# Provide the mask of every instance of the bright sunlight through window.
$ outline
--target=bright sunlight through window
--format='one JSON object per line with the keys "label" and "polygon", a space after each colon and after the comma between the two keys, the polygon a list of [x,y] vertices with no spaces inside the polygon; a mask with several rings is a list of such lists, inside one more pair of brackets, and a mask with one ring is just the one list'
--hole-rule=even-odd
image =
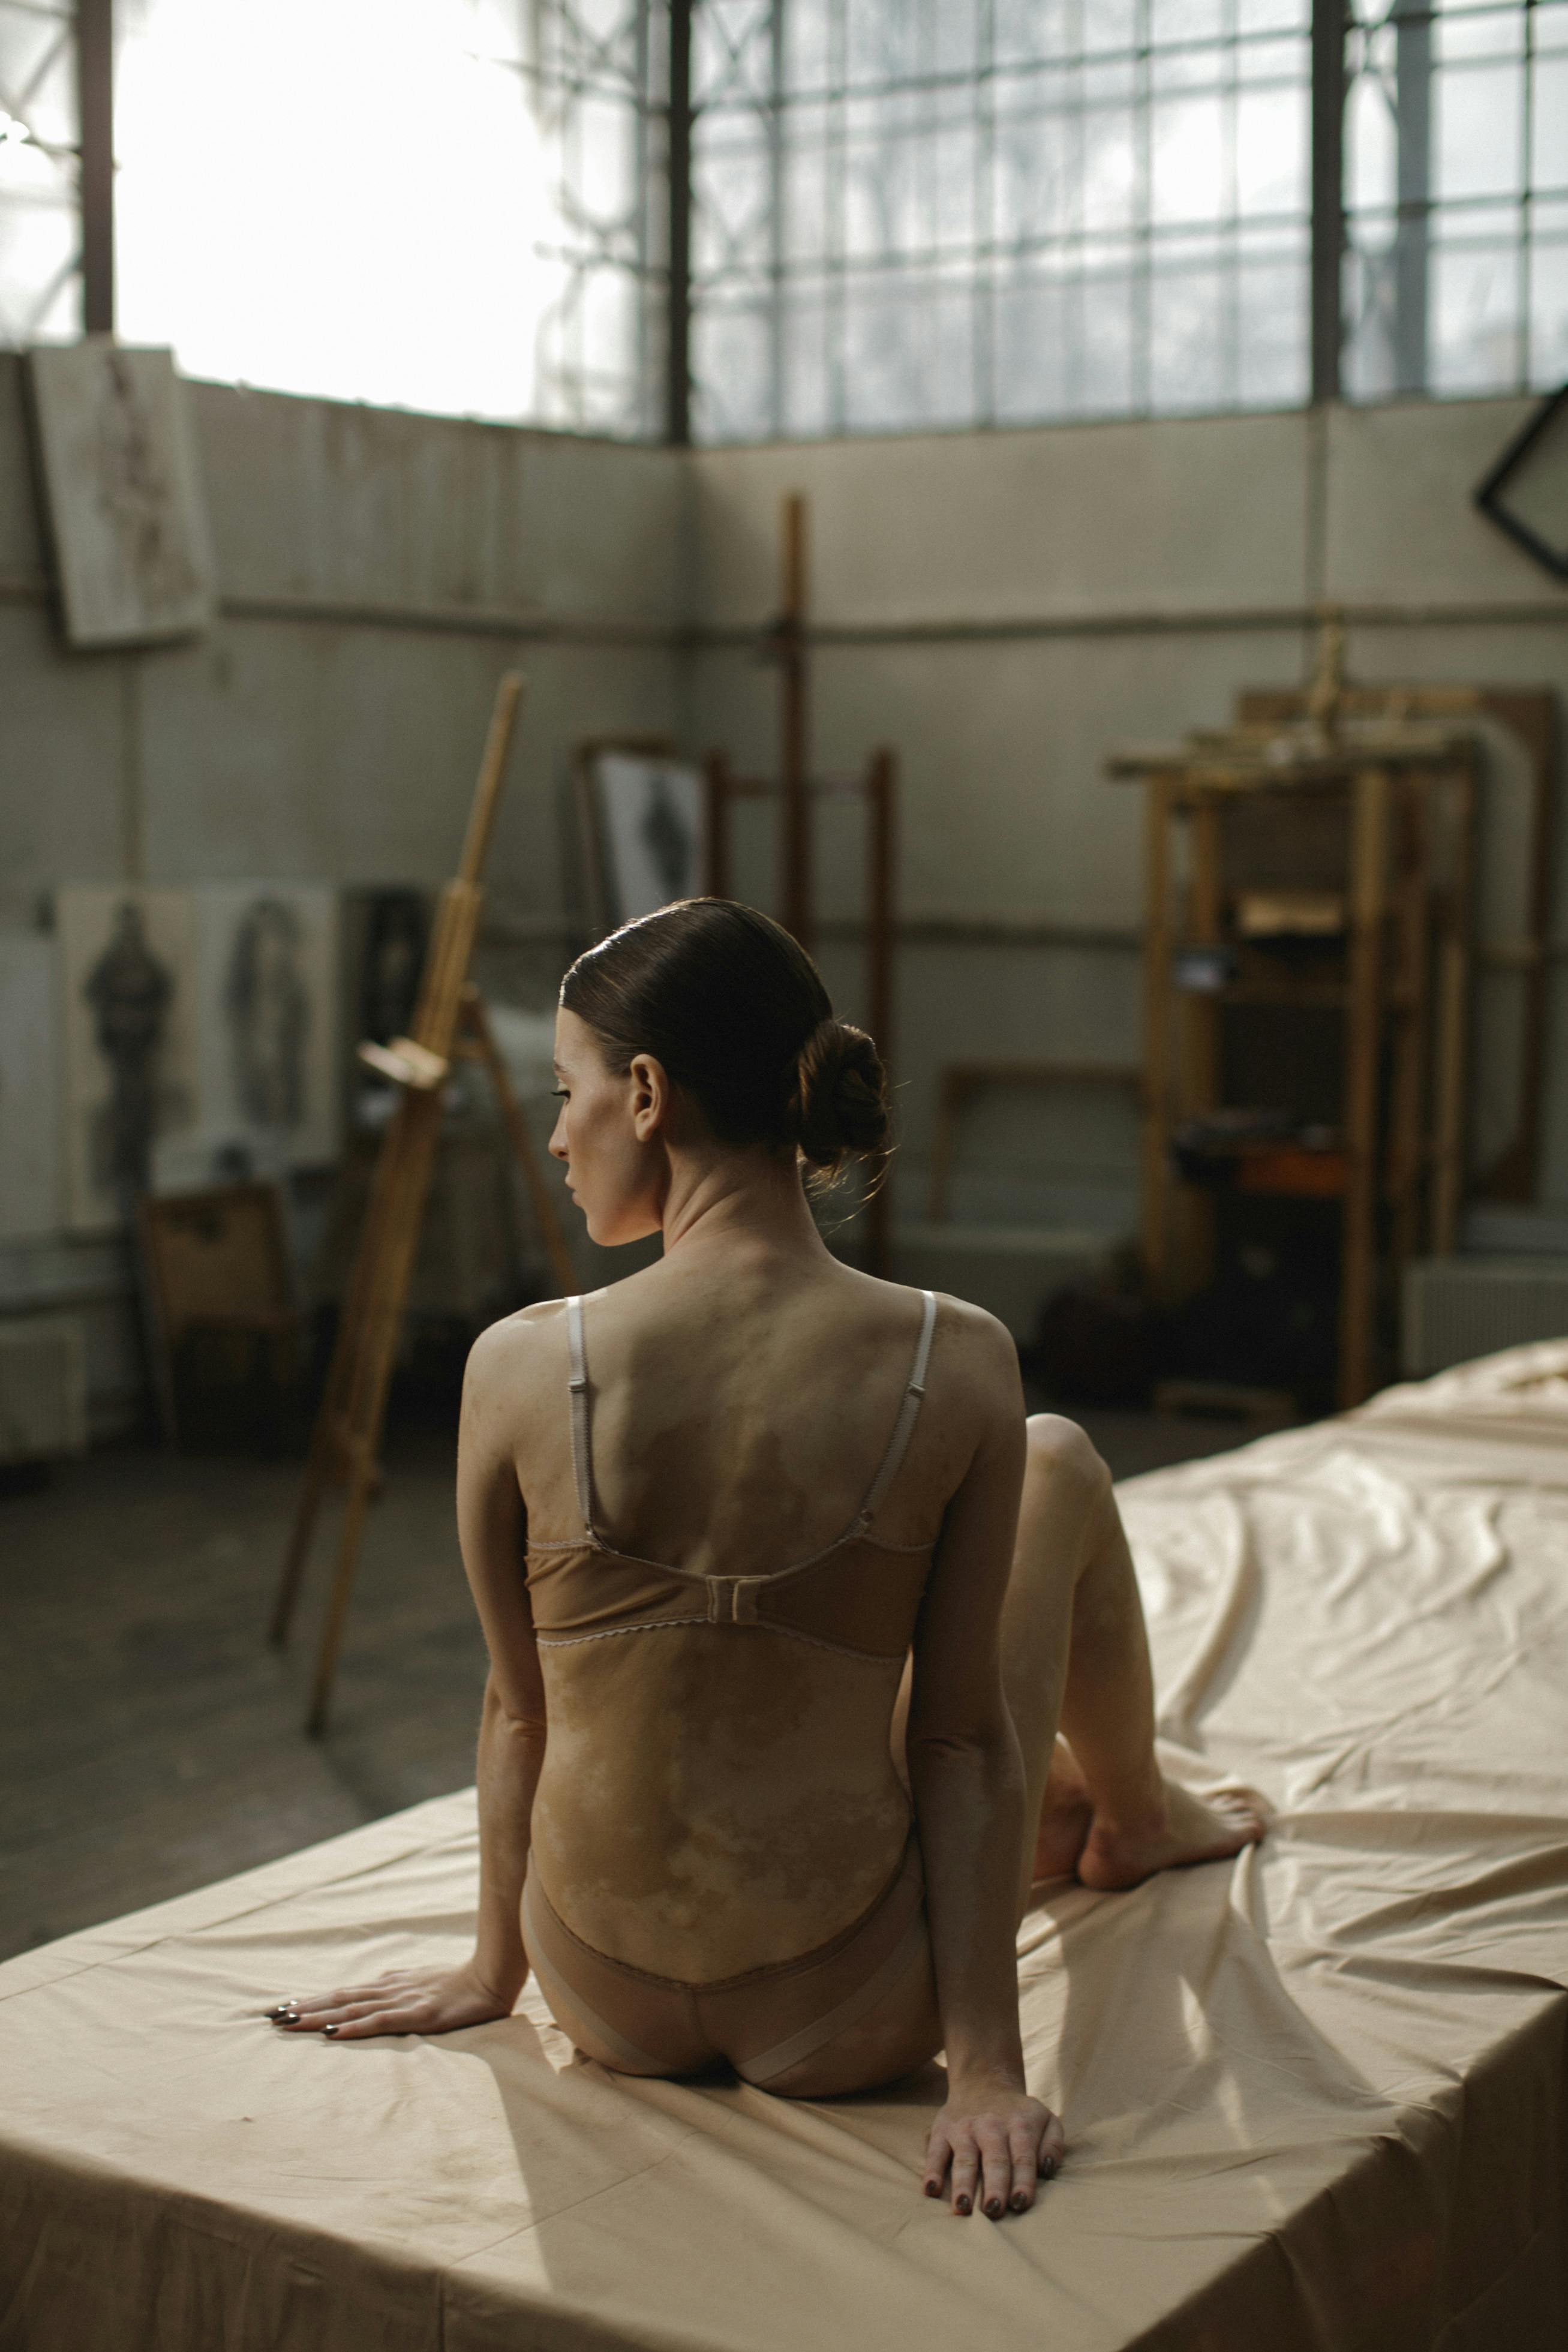
{"label": "bright sunlight through window", "polygon": [[583,40],[578,11],[482,0],[125,0],[117,81],[119,330],[128,341],[172,342],[187,374],[412,409],[629,431],[643,429],[640,119],[646,43]]}

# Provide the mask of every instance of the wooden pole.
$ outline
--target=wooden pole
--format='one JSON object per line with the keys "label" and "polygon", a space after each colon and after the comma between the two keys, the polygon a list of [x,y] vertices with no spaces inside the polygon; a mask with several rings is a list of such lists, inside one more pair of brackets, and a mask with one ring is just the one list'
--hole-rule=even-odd
{"label": "wooden pole", "polygon": [[442,1092],[405,1089],[376,1170],[384,1213],[370,1227],[378,1245],[378,1262],[365,1295],[361,1326],[353,1335],[354,1369],[345,1416],[348,1491],[307,1717],[307,1730],[315,1738],[324,1733],[365,1517],[377,1476],[379,1443],[442,1118]]}
{"label": "wooden pole", "polygon": [[783,924],[808,951],[812,944],[813,909],[808,740],[807,660],[805,635],[807,609],[807,520],[805,498],[800,492],[786,493],[782,509],[782,604],[777,635],[781,677],[781,742]]}
{"label": "wooden pole", "polygon": [[731,850],[732,780],[726,754],[717,750],[710,752],[704,764],[707,824],[704,887],[706,895],[723,898],[732,897]]}
{"label": "wooden pole", "polygon": [[1386,1188],[1392,1216],[1392,1259],[1396,1271],[1417,1254],[1421,1224],[1426,1066],[1431,1039],[1430,1005],[1431,851],[1435,800],[1440,778],[1419,770],[1401,777],[1395,803],[1398,847],[1394,868],[1394,908],[1396,968],[1393,995],[1393,1025]]}
{"label": "wooden pole", "polygon": [[1151,775],[1145,781],[1144,842],[1145,929],[1143,984],[1144,1043],[1142,1192],[1143,1255],[1150,1286],[1158,1298],[1166,1296],[1170,1282],[1169,1183],[1171,922],[1169,862],[1170,788],[1163,776]]}
{"label": "wooden pole", "polygon": [[[868,999],[870,1030],[891,1083],[894,1062],[893,949],[897,803],[897,771],[894,752],[884,747],[872,754],[867,770],[868,865]],[[883,1165],[868,1202],[868,1266],[874,1275],[886,1276],[890,1262],[891,1207],[888,1165]]]}
{"label": "wooden pole", "polygon": [[522,694],[522,679],[520,672],[506,672],[498,684],[491,719],[468,823],[459,868],[459,880],[477,888],[484,870]]}
{"label": "wooden pole", "polygon": [[471,983],[463,991],[463,1021],[485,1068],[505,1123],[515,1160],[526,1186],[534,1220],[563,1297],[573,1294],[578,1286],[575,1269],[561,1223],[540,1166],[534,1142],[495,1040],[480,992]]}
{"label": "wooden pole", "polygon": [[[1190,832],[1192,867],[1188,938],[1194,945],[1218,947],[1223,938],[1223,848],[1220,804],[1213,793],[1202,792],[1191,805]],[[1191,992],[1184,994],[1179,1013],[1182,1115],[1201,1116],[1215,1108],[1219,1092],[1221,1008],[1215,994]],[[1207,1191],[1186,1184],[1177,1195],[1177,1263],[1174,1269],[1177,1289],[1184,1296],[1204,1288],[1214,1278],[1216,1222],[1214,1196]]]}
{"label": "wooden pole", "polygon": [[[1459,804],[1453,872],[1445,895],[1438,960],[1436,1052],[1435,1071],[1431,1247],[1436,1255],[1450,1255],[1456,1248],[1467,1173],[1465,1139],[1469,1038],[1471,899],[1477,808],[1477,771],[1473,753],[1458,774]],[[1521,1137],[1530,1138],[1531,1126],[1521,1118]]]}
{"label": "wooden pole", "polygon": [[1384,932],[1385,928],[1390,775],[1383,769],[1370,769],[1356,774],[1352,785],[1349,979],[1345,1063],[1344,1137],[1348,1166],[1343,1217],[1339,1389],[1342,1410],[1363,1402],[1372,1386],[1373,1327],[1376,1292],[1377,1123],[1382,1034]]}

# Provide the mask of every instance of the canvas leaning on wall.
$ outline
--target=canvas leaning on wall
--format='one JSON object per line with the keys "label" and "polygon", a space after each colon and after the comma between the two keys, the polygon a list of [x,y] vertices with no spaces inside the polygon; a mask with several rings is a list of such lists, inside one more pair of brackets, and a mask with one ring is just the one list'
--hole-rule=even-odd
{"label": "canvas leaning on wall", "polygon": [[89,648],[177,639],[201,632],[213,617],[213,569],[195,444],[183,383],[169,351],[127,349],[108,336],[90,336],[75,344],[40,347],[28,356],[46,496],[67,635],[73,646]]}

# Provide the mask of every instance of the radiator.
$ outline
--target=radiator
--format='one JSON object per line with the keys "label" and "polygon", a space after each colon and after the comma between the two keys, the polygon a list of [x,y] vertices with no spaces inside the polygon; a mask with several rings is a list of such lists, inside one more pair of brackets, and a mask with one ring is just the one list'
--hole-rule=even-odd
{"label": "radiator", "polygon": [[1409,1266],[1405,1275],[1402,1323],[1402,1365],[1406,1375],[1422,1377],[1516,1345],[1568,1336],[1568,1256],[1476,1256],[1426,1260]]}
{"label": "radiator", "polygon": [[87,1390],[84,1339],[80,1322],[74,1315],[52,1314],[0,1318],[0,1464],[18,1463],[83,1452],[87,1444]]}

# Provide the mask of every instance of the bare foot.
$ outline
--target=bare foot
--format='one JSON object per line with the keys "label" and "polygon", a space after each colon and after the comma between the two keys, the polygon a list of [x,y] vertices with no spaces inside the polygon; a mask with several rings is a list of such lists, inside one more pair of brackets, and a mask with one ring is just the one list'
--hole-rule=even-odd
{"label": "bare foot", "polygon": [[1164,1822],[1131,1831],[1115,1829],[1095,1819],[1076,1864],[1079,1877],[1087,1886],[1106,1891],[1129,1889],[1162,1870],[1230,1857],[1264,1836],[1267,1823],[1261,1802],[1247,1794],[1225,1792],[1209,1801],[1202,1800],[1173,1782],[1165,1781]]}
{"label": "bare foot", "polygon": [[1088,1787],[1066,1741],[1057,1738],[1042,1804],[1032,1874],[1034,1884],[1074,1874],[1089,1834],[1093,1815]]}

